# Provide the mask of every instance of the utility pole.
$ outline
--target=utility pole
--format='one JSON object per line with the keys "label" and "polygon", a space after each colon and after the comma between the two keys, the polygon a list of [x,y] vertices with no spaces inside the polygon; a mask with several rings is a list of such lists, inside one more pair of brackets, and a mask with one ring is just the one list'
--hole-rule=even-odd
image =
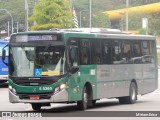
{"label": "utility pole", "polygon": [[82,22],[81,17],[82,19],[82,12],[87,11],[89,10],[81,10],[80,13],[80,22],[79,20],[80,24],[80,28],[81,28]]}
{"label": "utility pole", "polygon": [[128,31],[128,10],[129,4],[129,0],[126,0],[126,31]]}
{"label": "utility pole", "polygon": [[25,0],[25,30],[28,31],[28,2],[29,1]]}
{"label": "utility pole", "polygon": [[8,23],[8,38],[10,36],[10,32],[9,27],[10,29],[9,20]]}
{"label": "utility pole", "polygon": [[19,22],[17,22],[17,34],[19,31]]}
{"label": "utility pole", "polygon": [[92,0],[90,0],[90,31],[91,33],[92,22],[91,24],[92,20],[91,16],[92,12]]}
{"label": "utility pole", "polygon": [[[34,25],[38,24],[36,22],[36,19],[33,24]],[[35,0],[35,6],[37,4],[37,0]]]}
{"label": "utility pole", "polygon": [[73,8],[72,1],[72,0],[70,0],[70,6],[71,12]]}

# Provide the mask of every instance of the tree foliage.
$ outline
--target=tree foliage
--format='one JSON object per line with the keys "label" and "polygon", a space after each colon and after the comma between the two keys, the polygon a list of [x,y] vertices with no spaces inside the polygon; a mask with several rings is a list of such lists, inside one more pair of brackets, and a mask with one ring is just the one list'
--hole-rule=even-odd
{"label": "tree foliage", "polygon": [[[160,35],[160,21],[159,23],[160,17],[160,13],[150,14],[146,14],[140,13],[142,14],[135,14],[129,15],[129,29],[132,30],[139,30],[139,33],[143,34],[147,34],[145,33],[155,35]],[[148,20],[148,28],[144,29],[143,27],[142,29],[142,20],[143,18],[147,18]]]}
{"label": "tree foliage", "polygon": [[[92,21],[91,19],[92,24],[91,24],[92,26],[90,27],[103,27],[103,28],[107,27],[111,27],[111,24],[109,19],[108,16],[107,17],[104,13],[103,15],[103,10],[105,10],[106,6],[104,5],[108,3],[104,0],[92,0],[92,13],[91,17]],[[90,25],[89,26],[90,22],[90,10],[89,12],[90,1],[88,0],[89,1],[85,0],[81,0],[81,1],[74,0],[73,3],[73,7],[75,7],[77,14],[77,16],[80,24],[81,21],[81,27],[89,27]],[[81,16],[81,20],[80,18]]]}
{"label": "tree foliage", "polygon": [[92,27],[96,27],[99,28],[97,27],[102,28],[111,28],[111,24],[109,19],[108,16],[105,16],[107,15],[102,12],[97,12],[97,14],[93,15],[92,20]]}
{"label": "tree foliage", "polygon": [[71,27],[73,23],[72,22],[72,13],[69,7],[69,1],[67,0],[39,0],[39,1],[35,7],[34,10],[33,15],[29,18],[29,22],[33,22],[36,21],[36,25],[34,25],[30,28],[33,30],[52,29],[50,28],[67,28]]}
{"label": "tree foliage", "polygon": [[153,14],[150,16],[148,22],[149,20],[149,28],[148,26],[149,29],[149,33],[153,35],[160,35],[160,21],[159,23],[160,19],[160,13],[156,13],[154,14]]}
{"label": "tree foliage", "polygon": [[[2,0],[0,3],[0,9],[5,9],[10,12],[13,18],[13,23],[14,31],[16,31],[17,25],[17,21],[19,25],[18,24],[19,28],[19,31],[24,31],[25,27],[25,0]],[[8,21],[11,27],[11,19],[9,15],[4,11],[0,10],[0,31],[2,30],[6,30],[7,32],[8,26],[7,27]],[[29,17],[32,13],[32,10],[34,6],[34,0],[27,0],[29,5],[28,4],[29,8]]]}

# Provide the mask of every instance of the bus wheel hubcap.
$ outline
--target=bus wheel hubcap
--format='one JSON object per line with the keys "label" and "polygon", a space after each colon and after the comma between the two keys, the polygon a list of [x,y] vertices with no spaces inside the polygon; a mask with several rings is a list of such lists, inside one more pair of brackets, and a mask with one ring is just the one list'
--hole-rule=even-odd
{"label": "bus wheel hubcap", "polygon": [[136,94],[136,92],[135,87],[132,87],[131,90],[131,99],[134,100],[135,100]]}

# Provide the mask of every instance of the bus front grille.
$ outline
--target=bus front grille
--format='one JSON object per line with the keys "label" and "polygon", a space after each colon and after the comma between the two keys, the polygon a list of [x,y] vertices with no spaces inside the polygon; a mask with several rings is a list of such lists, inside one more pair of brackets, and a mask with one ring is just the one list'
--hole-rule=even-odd
{"label": "bus front grille", "polygon": [[30,81],[26,80],[15,80],[14,83],[18,85],[27,86],[37,86],[50,85],[54,83],[54,81],[48,80],[43,81],[45,80],[34,80]]}

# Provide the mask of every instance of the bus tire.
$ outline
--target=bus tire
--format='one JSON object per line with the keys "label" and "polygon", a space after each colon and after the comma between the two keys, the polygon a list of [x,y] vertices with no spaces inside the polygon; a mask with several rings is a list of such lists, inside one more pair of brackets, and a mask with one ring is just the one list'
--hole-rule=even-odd
{"label": "bus tire", "polygon": [[134,104],[136,102],[137,98],[137,87],[135,83],[136,82],[131,82],[129,92],[129,96],[124,97],[120,97],[119,99],[119,103],[122,104]]}
{"label": "bus tire", "polygon": [[82,99],[82,100],[77,102],[77,107],[81,110],[86,110],[88,106],[88,93],[86,85],[83,90]]}
{"label": "bus tire", "polygon": [[93,108],[96,104],[96,100],[92,100],[92,106]]}
{"label": "bus tire", "polygon": [[39,103],[32,103],[31,105],[33,110],[37,110],[36,111],[40,110],[42,105]]}

